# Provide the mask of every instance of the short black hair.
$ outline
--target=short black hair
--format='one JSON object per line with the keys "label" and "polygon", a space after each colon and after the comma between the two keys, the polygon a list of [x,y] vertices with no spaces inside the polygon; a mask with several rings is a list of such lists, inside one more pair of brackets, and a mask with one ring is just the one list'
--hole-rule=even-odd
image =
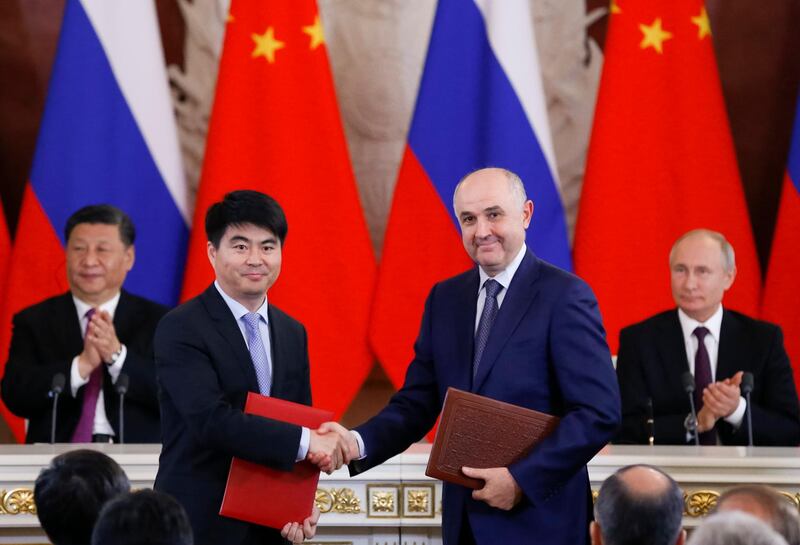
{"label": "short black hair", "polygon": [[135,228],[133,223],[128,215],[120,209],[108,204],[97,204],[83,207],[72,214],[68,219],[65,226],[65,241],[68,241],[71,233],[78,224],[95,224],[116,225],[119,229],[120,238],[126,247],[133,245],[135,240]]}
{"label": "short black hair", "polygon": [[[595,505],[595,514],[605,545],[674,545],[682,528],[682,517],[684,505],[683,494],[675,481],[665,473],[657,468],[643,464],[624,467],[606,479],[601,486]],[[648,468],[656,471],[666,477],[668,485],[662,494],[643,494],[632,491],[621,477],[632,468]]]}
{"label": "short black hair", "polygon": [[287,221],[283,210],[276,200],[266,194],[252,190],[238,190],[226,194],[222,201],[212,204],[207,210],[205,220],[205,227],[207,239],[217,249],[223,236],[228,227],[250,224],[269,230],[284,244],[288,229]]}
{"label": "short black hair", "polygon": [[111,458],[100,452],[84,449],[64,453],[53,458],[49,466],[43,469],[36,480],[34,490],[34,498],[38,517],[42,527],[54,545],[85,545],[89,543],[94,525],[103,506],[110,500],[130,490],[130,483],[122,468]]}
{"label": "short black hair", "polygon": [[143,489],[133,493],[123,495],[108,503],[102,511],[91,537],[91,545],[193,545],[192,529],[186,511],[175,499],[166,494],[147,489]]}

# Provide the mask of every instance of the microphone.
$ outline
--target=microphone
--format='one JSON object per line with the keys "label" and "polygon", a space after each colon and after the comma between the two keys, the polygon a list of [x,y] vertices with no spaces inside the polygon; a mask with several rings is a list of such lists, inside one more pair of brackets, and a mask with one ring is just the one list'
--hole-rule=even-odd
{"label": "microphone", "polygon": [[751,408],[751,395],[754,385],[754,375],[750,372],[743,372],[740,388],[741,393],[745,396],[746,402],[746,410],[748,434],[748,447],[753,447],[752,411]]}
{"label": "microphone", "polygon": [[66,381],[64,373],[57,373],[52,377],[51,387],[48,395],[53,399],[50,441],[51,445],[55,443],[55,439],[57,416],[57,405],[59,396],[63,391]]}
{"label": "microphone", "polygon": [[129,375],[120,372],[115,383],[115,389],[119,397],[119,443],[124,445],[124,401],[129,385]]}
{"label": "microphone", "polygon": [[692,421],[694,429],[688,431],[692,431],[694,436],[695,445],[699,447],[699,438],[697,414],[693,396],[695,389],[695,384],[694,377],[691,372],[688,371],[682,374],[682,383],[684,390],[688,396],[690,404]]}
{"label": "microphone", "polygon": [[647,416],[646,423],[648,431],[648,442],[650,446],[654,446],[654,426],[653,405],[652,398],[647,398]]}

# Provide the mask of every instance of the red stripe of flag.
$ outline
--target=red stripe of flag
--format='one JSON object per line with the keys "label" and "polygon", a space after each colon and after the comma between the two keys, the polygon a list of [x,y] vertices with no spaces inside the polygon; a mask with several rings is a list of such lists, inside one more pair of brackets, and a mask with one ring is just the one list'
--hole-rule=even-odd
{"label": "red stripe of flag", "polygon": [[604,68],[599,93],[576,232],[574,257],[576,272],[592,285],[600,303],[612,352],[616,353],[619,329],[673,305],[669,285],[668,256],[672,243],[683,233],[695,228],[707,228],[722,232],[735,247],[738,270],[736,281],[725,299],[725,305],[750,314],[758,311],[760,272],[742,185],[740,180],[711,41],[709,21],[702,0],[679,2],[663,0],[648,2],[612,2]]}
{"label": "red stripe of flag", "polygon": [[269,300],[305,324],[308,331],[314,404],[334,411],[338,419],[353,400],[374,363],[367,342],[368,313],[374,286],[375,262],[345,142],[316,2],[309,0],[289,2],[243,2],[233,1],[226,33],[201,183],[198,193],[183,293],[183,299],[196,295],[213,281],[213,272],[208,263],[203,218],[209,205],[235,189],[256,189],[275,197],[285,210],[289,226],[280,277],[269,293]]}

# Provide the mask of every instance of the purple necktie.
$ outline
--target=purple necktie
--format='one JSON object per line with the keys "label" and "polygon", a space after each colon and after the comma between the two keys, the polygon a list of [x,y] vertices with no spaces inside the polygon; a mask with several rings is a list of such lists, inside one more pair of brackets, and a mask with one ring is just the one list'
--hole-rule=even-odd
{"label": "purple necktie", "polygon": [[473,365],[473,378],[477,376],[478,369],[483,352],[488,342],[488,337],[494,321],[499,309],[497,296],[503,287],[500,283],[493,279],[489,279],[483,284],[486,291],[486,296],[484,305],[475,337],[475,345]]}
{"label": "purple necktie", "polygon": [[[698,338],[698,346],[695,358],[695,370],[694,374],[695,382],[695,392],[694,392],[696,408],[698,413],[703,406],[703,391],[712,381],[710,358],[704,342],[704,337],[710,332],[707,328],[700,326],[695,329],[693,333]],[[699,440],[702,445],[716,445],[716,433],[714,429],[700,434]]]}
{"label": "purple necktie", "polygon": [[[102,364],[92,371],[88,382],[84,388],[84,394],[81,415],[70,442],[77,443],[88,443],[92,441],[93,426],[97,402],[102,385],[103,373]],[[95,312],[94,308],[88,310],[86,314],[87,320],[87,324],[85,334],[88,333],[89,324]]]}

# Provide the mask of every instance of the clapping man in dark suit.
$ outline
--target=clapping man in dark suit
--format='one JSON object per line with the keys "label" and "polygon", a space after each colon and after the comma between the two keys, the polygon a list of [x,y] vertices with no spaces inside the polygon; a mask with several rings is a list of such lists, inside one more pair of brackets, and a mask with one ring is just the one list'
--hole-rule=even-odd
{"label": "clapping man in dark suit", "polygon": [[596,299],[584,281],[539,259],[525,245],[525,232],[531,223],[533,207],[518,176],[504,169],[488,168],[471,173],[456,186],[453,205],[460,225],[464,247],[477,266],[467,272],[434,285],[428,297],[413,360],[409,366],[404,384],[380,413],[350,433],[337,424],[324,425],[345,437],[359,458],[350,465],[354,474],[378,465],[422,438],[435,422],[449,386],[561,417],[555,431],[522,459],[508,467],[481,469],[463,467],[464,474],[486,481],[484,487],[475,491],[445,482],[443,503],[443,542],[450,545],[476,543],[480,545],[521,542],[545,545],[574,545],[588,542],[588,526],[591,515],[591,495],[586,464],[615,434],[619,421],[619,395]]}
{"label": "clapping man in dark suit", "polygon": [[[690,403],[682,381],[682,375],[691,371],[695,384],[694,395],[698,413],[697,427],[701,444],[745,445],[749,442],[745,409],[752,411],[754,444],[794,446],[800,443],[800,411],[791,368],[780,328],[722,307],[723,296],[733,283],[736,273],[734,250],[722,234],[699,228],[684,234],[674,244],[669,257],[672,293],[677,307],[621,330],[617,369],[622,399],[623,425],[618,442],[646,444],[651,431],[646,423],[652,409],[653,421],[652,431],[655,444],[694,444],[694,423],[690,413]],[[749,408],[740,388],[743,372],[753,373],[754,383]]]}
{"label": "clapping man in dark suit", "polygon": [[71,291],[26,308],[13,318],[13,334],[2,384],[2,399],[12,412],[29,420],[26,438],[27,443],[50,441],[52,402],[48,395],[55,374],[62,373],[66,380],[65,394],[59,399],[56,442],[115,442],[119,436],[119,397],[113,387],[122,372],[129,378],[125,410],[125,442],[156,443],[160,441],[159,415],[152,341],[156,325],[167,309],[160,305],[129,293],[121,288],[128,272],[133,267],[135,230],[130,218],[122,211],[110,205],[92,205],[80,209],[69,218],[65,228],[67,277]]}
{"label": "clapping man in dark suit", "polygon": [[[284,212],[274,199],[257,191],[233,191],[208,209],[205,220],[209,258],[217,278],[203,293],[170,312],[159,324],[155,340],[164,438],[155,488],[172,495],[187,509],[197,545],[285,543],[278,531],[218,515],[232,456],[288,472],[310,453],[325,471],[337,468],[350,459],[338,434],[326,434],[243,412],[248,391],[310,405],[311,397],[306,328],[268,301],[268,291],[281,272],[282,252],[288,229]],[[281,534],[292,541],[314,536],[318,510],[308,519],[287,524]],[[282,501],[264,490],[264,502]]]}

